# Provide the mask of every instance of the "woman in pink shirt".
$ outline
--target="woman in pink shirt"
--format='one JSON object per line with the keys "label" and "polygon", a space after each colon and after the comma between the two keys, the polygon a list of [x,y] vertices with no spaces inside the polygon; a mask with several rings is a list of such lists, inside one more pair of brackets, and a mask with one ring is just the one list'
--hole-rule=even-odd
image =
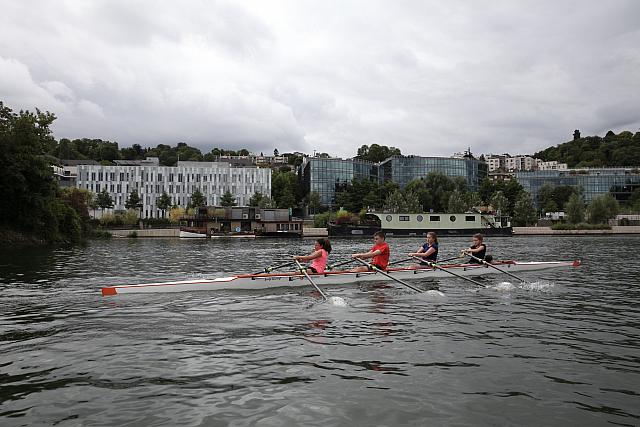
{"label": "woman in pink shirt", "polygon": [[307,273],[320,274],[324,273],[326,267],[328,255],[331,251],[331,245],[328,239],[324,238],[320,238],[315,241],[314,251],[310,255],[304,256],[295,256],[294,259],[298,261],[313,261],[307,268]]}

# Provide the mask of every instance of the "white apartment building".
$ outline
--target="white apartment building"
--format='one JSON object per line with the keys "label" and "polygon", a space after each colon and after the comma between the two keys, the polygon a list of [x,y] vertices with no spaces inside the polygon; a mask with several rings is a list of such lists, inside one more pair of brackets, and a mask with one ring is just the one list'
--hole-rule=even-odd
{"label": "white apartment building", "polygon": [[537,163],[535,159],[529,156],[515,156],[513,157],[507,157],[505,160],[505,164],[507,171],[529,171],[533,170],[537,167]]}
{"label": "white apartment building", "polygon": [[193,193],[198,189],[203,193],[207,205],[212,206],[219,205],[222,196],[227,190],[234,195],[238,206],[248,205],[250,197],[256,192],[271,196],[271,169],[255,167],[234,167],[226,162],[205,162],[179,161],[176,167],[160,166],[157,158],[149,158],[136,164],[117,165],[113,166],[93,165],[78,165],[77,186],[99,194],[105,188],[114,201],[114,210],[124,210],[126,201],[133,190],[137,190],[143,206],[142,211],[143,218],[156,218],[162,216],[162,211],[157,208],[157,199],[162,195],[163,191],[167,193],[175,205],[186,207]]}
{"label": "white apartment building", "polygon": [[542,171],[553,170],[565,171],[568,170],[568,165],[565,163],[559,163],[556,161],[551,161],[545,162],[539,159],[535,159],[537,160],[537,169]]}

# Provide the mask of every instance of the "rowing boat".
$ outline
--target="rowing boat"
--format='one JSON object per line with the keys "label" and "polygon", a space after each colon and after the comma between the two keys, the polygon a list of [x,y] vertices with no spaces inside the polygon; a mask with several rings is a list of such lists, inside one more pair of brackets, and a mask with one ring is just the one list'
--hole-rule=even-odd
{"label": "rowing boat", "polygon": [[[102,287],[102,296],[131,293],[154,293],[217,290],[249,290],[268,289],[282,287],[304,287],[310,285],[304,274],[297,273],[261,274],[249,274],[209,279],[203,279],[158,283],[130,284]],[[426,267],[392,268],[386,271],[388,275],[401,280],[414,280],[452,277],[448,271],[464,276],[478,276],[499,273],[495,270],[485,265],[473,264],[451,264],[443,265],[443,269],[434,269]],[[318,285],[333,285],[366,282],[389,282],[393,280],[375,271],[368,272],[337,271],[310,275]],[[581,264],[577,261],[533,262],[501,261],[492,264],[512,273],[562,268],[577,267]]]}

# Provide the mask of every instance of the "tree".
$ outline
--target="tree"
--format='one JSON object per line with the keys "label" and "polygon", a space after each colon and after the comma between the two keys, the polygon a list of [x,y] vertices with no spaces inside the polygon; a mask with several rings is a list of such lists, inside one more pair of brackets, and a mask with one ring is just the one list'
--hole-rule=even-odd
{"label": "tree", "polygon": [[313,191],[309,193],[309,207],[312,211],[314,215],[320,207],[321,205],[321,197],[319,193]]}
{"label": "tree", "polygon": [[143,205],[139,196],[137,190],[134,189],[130,194],[129,197],[125,203],[125,208],[128,209],[132,209],[139,210],[139,216],[141,219],[142,213],[142,209]]}
{"label": "tree", "polygon": [[293,208],[301,201],[301,193],[297,175],[287,167],[286,170],[277,170],[272,173],[272,197],[279,208]]}
{"label": "tree", "polygon": [[505,213],[507,206],[508,202],[502,191],[496,191],[493,195],[490,200],[491,205],[495,211],[501,214]]}
{"label": "tree", "polygon": [[423,212],[422,206],[418,197],[415,193],[408,191],[404,191],[404,197],[405,201],[404,210],[407,213],[419,213]]}
{"label": "tree", "polygon": [[274,200],[267,196],[264,196],[260,201],[258,207],[263,209],[270,208],[276,208],[277,206]]}
{"label": "tree", "polygon": [[584,219],[584,203],[581,194],[575,192],[569,199],[565,206],[565,214],[566,212],[568,222],[572,224],[576,224],[581,223]]}
{"label": "tree", "polygon": [[128,209],[137,209],[141,207],[141,201],[139,196],[137,190],[133,190],[130,194],[128,198],[125,203],[125,208]]}
{"label": "tree", "polygon": [[275,148],[273,152],[274,157],[275,156],[278,156],[279,154],[279,152],[277,148]]}
{"label": "tree", "polygon": [[384,211],[389,212],[396,213],[400,213],[404,212],[404,208],[405,202],[404,197],[399,189],[387,196],[384,205]]}
{"label": "tree", "polygon": [[220,200],[221,206],[226,207],[236,206],[236,199],[234,195],[229,191],[226,191],[223,195]]}
{"label": "tree", "polygon": [[[52,243],[65,242],[73,243],[78,241],[84,237],[83,231],[89,229],[87,212],[77,212],[76,195],[70,197],[69,192],[59,190],[46,154],[55,150],[57,145],[51,134],[50,126],[56,118],[54,114],[36,109],[35,113],[28,111],[14,112],[0,101],[0,168],[2,172],[0,178],[0,227],[38,240]],[[72,144],[68,144],[69,151],[73,151]]]}
{"label": "tree", "polygon": [[96,203],[99,208],[101,208],[103,215],[104,213],[104,209],[108,209],[113,208],[114,204],[113,205],[113,200],[109,193],[104,189],[97,195],[96,199]]}
{"label": "tree", "polygon": [[455,190],[450,194],[448,202],[448,212],[453,213],[461,213],[466,211],[466,203],[463,194],[457,190]]}
{"label": "tree", "polygon": [[482,205],[482,200],[478,193],[474,192],[467,192],[466,195],[466,209],[467,211],[476,209]]}
{"label": "tree", "polygon": [[554,201],[554,191],[555,187],[551,184],[549,182],[545,182],[540,188],[538,192],[537,199],[537,204],[540,210],[543,210],[547,212],[551,212],[545,208],[550,202]]}
{"label": "tree", "polygon": [[514,224],[518,226],[527,226],[535,224],[537,217],[535,208],[529,194],[525,192],[520,195],[515,203],[513,220],[514,218]]}
{"label": "tree", "polygon": [[166,210],[170,208],[171,206],[171,199],[169,195],[165,192],[163,191],[162,195],[158,198],[157,203],[157,207],[162,210],[163,214],[163,218],[165,218]]}
{"label": "tree", "polygon": [[619,204],[611,194],[606,194],[593,198],[587,210],[590,224],[602,224],[607,223],[607,220],[615,217],[619,211]]}
{"label": "tree", "polygon": [[401,155],[400,149],[393,147],[389,147],[382,145],[377,144],[373,144],[370,146],[364,145],[359,148],[355,157],[359,159],[366,160],[376,163],[381,162],[386,159],[395,155]]}
{"label": "tree", "polygon": [[260,205],[260,202],[263,198],[264,197],[262,193],[258,192],[255,192],[253,196],[250,198],[249,202],[249,206],[254,207],[256,207]]}
{"label": "tree", "polygon": [[196,189],[192,194],[192,195],[190,199],[190,205],[195,208],[198,207],[205,206],[206,202],[205,198],[200,189]]}

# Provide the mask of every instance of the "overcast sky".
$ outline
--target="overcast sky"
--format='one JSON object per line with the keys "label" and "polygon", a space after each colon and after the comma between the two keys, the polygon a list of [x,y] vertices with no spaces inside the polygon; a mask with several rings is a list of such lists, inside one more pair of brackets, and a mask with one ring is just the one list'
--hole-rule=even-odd
{"label": "overcast sky", "polygon": [[256,152],[316,150],[351,158],[360,145],[375,143],[397,146],[406,154],[445,155],[470,147],[474,153],[528,153],[569,140],[574,129],[589,135],[640,129],[640,1],[381,1],[119,1],[28,1],[0,0],[0,100],[15,110],[36,107],[54,112],[59,117],[53,128],[56,138],[98,138],[120,142],[120,146],[187,143],[208,151],[215,146],[231,149],[247,148]]}

